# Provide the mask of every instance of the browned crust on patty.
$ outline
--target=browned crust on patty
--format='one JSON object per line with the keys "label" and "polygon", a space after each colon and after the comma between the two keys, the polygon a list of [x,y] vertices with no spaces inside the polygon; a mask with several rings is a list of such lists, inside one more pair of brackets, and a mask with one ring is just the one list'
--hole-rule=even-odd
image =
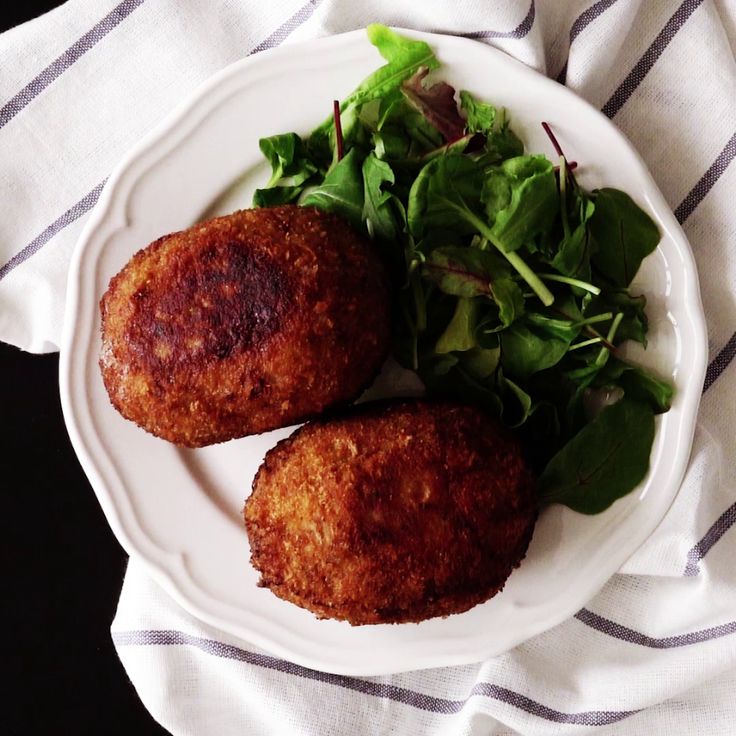
{"label": "browned crust on patty", "polygon": [[105,386],[115,408],[149,432],[181,445],[196,447],[289,425],[357,397],[376,374],[389,348],[389,298],[383,266],[371,246],[338,217],[315,209],[291,206],[239,211],[160,238],[142,250],[113,278],[100,304],[102,319],[102,347],[100,365]]}
{"label": "browned crust on patty", "polygon": [[244,514],[254,565],[261,574],[261,583],[279,596],[324,617],[348,620],[353,624],[408,622],[461,612],[495,595],[525,555],[538,513],[534,483],[514,436],[479,409],[445,402],[403,401],[356,407],[341,417],[307,424],[269,451],[257,475]]}

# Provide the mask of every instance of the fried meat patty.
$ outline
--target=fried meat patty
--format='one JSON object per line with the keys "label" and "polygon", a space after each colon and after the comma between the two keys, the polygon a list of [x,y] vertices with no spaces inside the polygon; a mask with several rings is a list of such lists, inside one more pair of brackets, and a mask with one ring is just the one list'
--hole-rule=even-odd
{"label": "fried meat patty", "polygon": [[239,211],[160,238],[136,254],[112,280],[100,304],[102,320],[101,372],[110,398],[117,411],[153,434],[184,446],[198,447],[288,425],[320,413],[325,408],[355,399],[374,377],[387,354],[389,341],[389,297],[384,269],[372,247],[338,217],[315,209],[291,206]]}
{"label": "fried meat patty", "polygon": [[479,409],[445,402],[405,401],[394,403],[357,406],[340,418],[310,422],[269,451],[253,483],[253,492],[245,504],[244,517],[252,551],[251,562],[261,574],[260,583],[282,598],[314,612],[317,616],[346,620],[353,624],[410,622],[464,611],[496,594],[525,555],[538,514],[533,480],[514,436]]}

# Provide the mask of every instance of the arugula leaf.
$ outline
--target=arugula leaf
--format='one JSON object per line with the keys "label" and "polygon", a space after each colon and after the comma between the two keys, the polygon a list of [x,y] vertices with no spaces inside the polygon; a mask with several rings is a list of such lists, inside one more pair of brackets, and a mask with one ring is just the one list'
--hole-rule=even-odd
{"label": "arugula leaf", "polygon": [[395,179],[392,169],[386,162],[379,160],[372,151],[364,160],[362,168],[362,173],[364,188],[364,202],[362,218],[366,225],[369,235],[385,240],[393,240],[397,235],[397,229],[390,203],[392,196],[389,192],[383,190],[384,185],[394,183]]}
{"label": "arugula leaf", "polygon": [[[371,24],[366,29],[369,40],[388,63],[381,67],[370,75],[351,93],[341,101],[340,110],[344,111],[352,107],[359,107],[374,99],[378,99],[396,89],[422,66],[431,70],[438,67],[439,63],[428,44],[401,36],[386,26],[379,24]],[[317,156],[324,159],[329,148],[329,138],[334,126],[334,117],[330,116],[313,131],[309,138],[308,147]]]}
{"label": "arugula leaf", "polygon": [[449,353],[454,351],[463,352],[476,346],[475,331],[478,308],[477,302],[473,299],[460,297],[457,301],[456,308],[451,320],[435,345],[435,352],[439,354]]}
{"label": "arugula leaf", "polygon": [[302,139],[296,133],[287,133],[260,139],[259,144],[260,149],[271,165],[272,175],[265,188],[255,190],[252,204],[257,207],[272,206],[288,203],[296,200],[307,184],[317,171],[317,167],[308,159]]}
{"label": "arugula leaf", "polygon": [[270,180],[266,186],[273,186],[284,174],[284,169],[289,166],[293,162],[296,149],[296,142],[298,137],[296,133],[285,133],[282,135],[275,135],[268,138],[262,138],[258,143],[261,152],[268,160],[271,165],[272,172]]}
{"label": "arugula leaf", "polygon": [[[504,419],[512,428],[516,428],[522,425],[534,411],[534,405],[531,396],[522,388],[504,375],[500,375],[500,382],[505,394],[505,398],[510,398],[512,402],[504,401]],[[509,412],[509,403],[513,403],[513,407]],[[512,417],[507,416],[512,412]]]}
{"label": "arugula leaf", "polygon": [[272,168],[272,175],[266,187],[271,187],[284,177],[291,177],[290,185],[295,186],[302,183],[308,179],[317,171],[317,167],[307,158],[303,142],[296,133],[287,133],[260,139],[259,144],[260,150],[269,162]]}
{"label": "arugula leaf", "polygon": [[523,155],[524,147],[521,141],[510,128],[503,109],[499,113],[494,106],[477,100],[468,91],[460,91],[460,105],[466,115],[466,127],[469,132],[482,134],[485,138],[481,159],[484,165],[497,164],[507,159]]}
{"label": "arugula leaf", "polygon": [[520,287],[510,278],[497,278],[491,281],[491,294],[499,309],[499,318],[504,327],[508,327],[519,317],[524,313],[524,300]]}
{"label": "arugula leaf", "polygon": [[462,90],[459,94],[461,107],[466,115],[466,126],[468,131],[472,133],[486,133],[492,131],[496,117],[496,108],[492,105],[476,100],[470,92]]}
{"label": "arugula leaf", "polygon": [[655,249],[660,239],[660,234],[657,226],[647,214],[625,193],[617,189],[605,188],[597,191],[595,198],[595,211],[590,220],[590,230],[596,244],[596,250],[592,258],[593,264],[602,275],[615,286],[627,287],[635,276],[643,259]]}
{"label": "arugula leaf", "polygon": [[577,224],[569,234],[564,236],[559,246],[559,250],[550,264],[559,272],[565,275],[587,281],[591,281],[590,256],[590,234],[588,224],[595,210],[595,205],[592,200],[579,191],[574,194],[577,200],[575,207],[577,218]]}
{"label": "arugula leaf", "polygon": [[427,67],[420,67],[415,74],[402,84],[402,91],[411,104],[442,134],[446,141],[451,142],[462,137],[465,131],[465,120],[460,116],[454,97],[455,89],[445,82],[438,82],[426,88],[423,83],[429,71]]}
{"label": "arugula leaf", "polygon": [[623,317],[616,332],[616,345],[628,340],[633,340],[640,343],[646,347],[647,343],[648,321],[645,311],[646,299],[643,295],[634,296],[625,290],[616,290],[614,291],[605,291],[599,296],[593,299],[586,310],[586,317],[608,312],[621,313]]}
{"label": "arugula leaf", "polygon": [[388,63],[369,76],[345,102],[350,102],[365,95],[370,95],[372,99],[380,96],[399,85],[405,79],[411,76],[421,65],[431,70],[438,68],[439,64],[430,46],[424,42],[404,37],[384,25],[374,23],[365,28],[369,39]]}
{"label": "arugula leaf", "polygon": [[648,471],[654,432],[654,414],[648,405],[625,397],[615,404],[604,409],[550,460],[539,479],[538,485],[541,501],[549,503],[561,503],[581,513],[594,514],[602,512],[616,500],[633,490],[643,479]]}
{"label": "arugula leaf", "polygon": [[487,132],[482,159],[487,164],[496,164],[511,158],[517,157],[524,154],[524,146],[522,142],[509,126],[509,122],[505,117],[505,111],[502,109],[497,117],[493,130]]}
{"label": "arugula leaf", "polygon": [[300,203],[304,206],[313,206],[343,216],[356,227],[360,228],[362,224],[362,217],[364,206],[364,187],[361,167],[362,163],[358,149],[353,148],[327,172],[323,182],[313,190],[309,191]]}
{"label": "arugula leaf", "polygon": [[284,169],[292,164],[296,149],[296,144],[298,137],[295,133],[288,133],[260,139],[259,144],[259,148],[269,162],[272,168],[272,176],[267,186],[271,186],[283,176]]}

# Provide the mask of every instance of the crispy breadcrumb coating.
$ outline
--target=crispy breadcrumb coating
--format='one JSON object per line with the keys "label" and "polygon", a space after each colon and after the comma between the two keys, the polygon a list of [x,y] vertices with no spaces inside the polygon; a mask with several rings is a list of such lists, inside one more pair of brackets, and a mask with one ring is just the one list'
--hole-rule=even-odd
{"label": "crispy breadcrumb coating", "polygon": [[261,574],[261,585],[269,588],[278,596],[323,616],[363,624],[415,621],[462,612],[498,593],[526,553],[538,512],[533,479],[514,436],[479,409],[447,402],[403,401],[357,406],[338,419],[311,421],[266,454],[244,511],[254,565]]}
{"label": "crispy breadcrumb coating", "polygon": [[142,250],[114,277],[101,301],[102,330],[101,373],[112,403],[120,413],[153,434],[184,446],[198,447],[293,424],[356,398],[375,376],[388,351],[390,327],[388,291],[384,269],[372,247],[338,217],[315,209],[291,206],[239,211],[160,238]]}

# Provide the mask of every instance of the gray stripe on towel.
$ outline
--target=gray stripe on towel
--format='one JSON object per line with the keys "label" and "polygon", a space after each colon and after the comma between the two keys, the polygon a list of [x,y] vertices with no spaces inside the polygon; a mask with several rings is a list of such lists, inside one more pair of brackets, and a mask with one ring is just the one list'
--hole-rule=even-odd
{"label": "gray stripe on towel", "polygon": [[575,616],[576,619],[588,626],[610,636],[632,644],[655,649],[667,649],[687,646],[731,635],[736,633],[736,621],[729,622],[721,625],[689,633],[658,638],[641,633],[605,618],[583,607]]}
{"label": "gray stripe on towel", "polygon": [[[571,45],[577,37],[589,24],[600,16],[619,0],[599,0],[578,16],[572,25],[569,34],[569,44]],[[563,84],[566,77],[569,57],[569,52],[565,62],[556,79]]]}
{"label": "gray stripe on towel", "polygon": [[684,0],[677,10],[670,18],[658,35],[631,71],[602,108],[602,112],[610,118],[614,117],[638,87],[677,33],[685,24],[694,11],[702,4],[703,0]]}
{"label": "gray stripe on towel", "polygon": [[194,647],[212,656],[235,660],[298,677],[324,683],[374,697],[383,698],[422,710],[440,714],[452,714],[460,712],[471,698],[479,696],[490,698],[507,704],[543,719],[558,723],[597,726],[610,725],[639,711],[611,711],[607,710],[567,713],[553,709],[512,690],[485,682],[476,683],[466,698],[459,700],[447,699],[429,695],[406,688],[366,679],[320,672],[269,655],[252,652],[218,641],[190,635],[179,631],[157,630],[139,630],[112,633],[115,646],[189,646]]}
{"label": "gray stripe on towel", "polygon": [[91,210],[97,201],[99,197],[106,180],[104,180],[52,223],[0,268],[0,281],[18,266],[44,247],[56,234]]}
{"label": "gray stripe on towel", "polygon": [[[37,252],[59,232],[91,209],[97,201],[105,182],[103,181],[44,230],[6,263],[0,267],[0,281],[13,270]],[[251,50],[250,54],[278,45],[291,33],[309,18],[323,0],[311,0],[299,10],[265,39]],[[145,0],[134,0],[139,4]]]}
{"label": "gray stripe on towel", "polygon": [[[706,534],[688,553],[688,558],[686,567],[684,572],[684,576],[697,576],[699,573],[699,563],[710,550],[721,538],[726,532],[736,524],[736,503],[734,503],[715,521]],[[733,340],[736,344],[736,333]]]}
{"label": "gray stripe on towel", "polygon": [[4,126],[54,81],[142,4],[146,0],[123,0],[119,4],[42,71],[12,98],[0,108],[0,129]]}

